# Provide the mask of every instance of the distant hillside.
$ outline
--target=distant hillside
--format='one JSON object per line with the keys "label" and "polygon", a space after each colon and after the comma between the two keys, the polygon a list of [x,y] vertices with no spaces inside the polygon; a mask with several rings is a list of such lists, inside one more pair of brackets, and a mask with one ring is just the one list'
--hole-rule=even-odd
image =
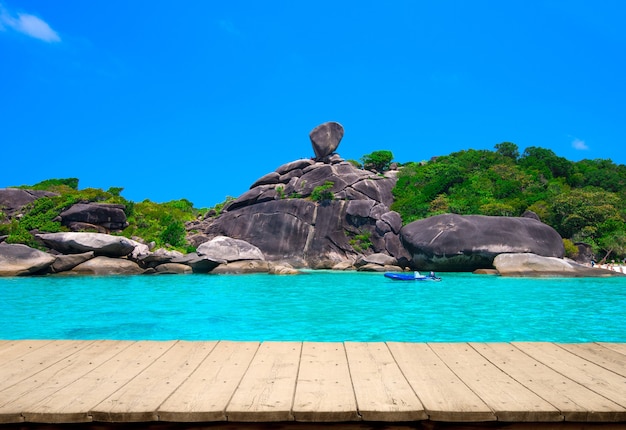
{"label": "distant hillside", "polygon": [[536,213],[542,221],[554,227],[563,237],[575,242],[582,242],[592,245],[595,251],[613,258],[623,258],[626,253],[626,166],[615,164],[609,160],[585,160],[574,162],[558,156],[552,150],[536,147],[529,147],[520,155],[516,144],[505,142],[495,146],[495,151],[469,149],[421,163],[408,163],[401,169],[394,192],[395,201],[392,208],[401,214],[404,223],[442,213],[473,214],[504,216],[519,216],[528,210]]}

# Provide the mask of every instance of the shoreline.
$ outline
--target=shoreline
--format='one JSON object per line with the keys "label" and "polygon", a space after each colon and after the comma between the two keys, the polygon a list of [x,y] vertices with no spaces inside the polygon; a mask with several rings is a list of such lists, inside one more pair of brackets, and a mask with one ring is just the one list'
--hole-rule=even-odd
{"label": "shoreline", "polygon": [[609,264],[604,263],[606,264],[592,266],[593,268],[597,268],[614,271],[614,272],[626,274],[626,265],[617,263],[607,263]]}

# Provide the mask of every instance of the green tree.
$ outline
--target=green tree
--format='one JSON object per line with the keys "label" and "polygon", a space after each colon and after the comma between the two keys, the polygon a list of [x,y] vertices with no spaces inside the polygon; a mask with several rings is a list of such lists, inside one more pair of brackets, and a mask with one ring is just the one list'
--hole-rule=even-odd
{"label": "green tree", "polygon": [[563,237],[570,238],[591,235],[594,241],[611,233],[616,228],[612,222],[623,223],[619,208],[620,200],[616,194],[597,188],[588,187],[583,189],[576,189],[554,196],[551,202],[553,217],[551,223]]}
{"label": "green tree", "polygon": [[568,181],[571,185],[581,187],[592,186],[599,187],[608,191],[617,192],[626,188],[626,166],[622,165],[616,165],[610,160],[595,159],[597,160],[582,160],[574,164],[574,169]]}
{"label": "green tree", "polygon": [[389,170],[390,164],[393,159],[393,155],[391,151],[385,150],[379,150],[363,156],[362,159],[363,167],[368,170],[372,170],[378,172],[383,172]]}
{"label": "green tree", "polygon": [[558,177],[569,177],[573,170],[573,163],[565,158],[557,156],[552,150],[538,147],[527,147],[519,161],[521,166],[539,173],[547,179]]}
{"label": "green tree", "polygon": [[503,142],[495,145],[496,152],[504,157],[510,158],[516,162],[519,157],[519,149],[517,145],[511,142]]}
{"label": "green tree", "polygon": [[167,213],[162,216],[160,225],[166,226],[159,235],[159,242],[164,245],[168,244],[174,247],[183,247],[186,243],[186,231],[183,223],[179,219],[175,219],[172,214]]}
{"label": "green tree", "polygon": [[114,196],[120,196],[120,195],[124,188],[122,187],[110,187],[106,192]]}
{"label": "green tree", "polygon": [[622,256],[626,255],[626,233],[623,229],[619,229],[614,231],[613,232],[602,237],[598,242],[604,254],[600,262],[602,264],[613,254],[617,256]]}
{"label": "green tree", "polygon": [[38,190],[45,190],[54,191],[60,187],[67,187],[73,190],[78,190],[79,178],[66,178],[62,179],[50,179],[42,181],[34,185],[30,186],[23,186],[19,188],[26,188]]}

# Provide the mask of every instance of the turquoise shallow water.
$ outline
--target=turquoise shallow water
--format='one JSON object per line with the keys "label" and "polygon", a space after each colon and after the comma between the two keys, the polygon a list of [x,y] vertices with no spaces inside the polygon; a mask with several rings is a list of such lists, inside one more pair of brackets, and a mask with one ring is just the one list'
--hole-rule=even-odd
{"label": "turquoise shallow water", "polygon": [[378,273],[331,272],[311,272],[299,276],[253,275],[183,275],[161,276],[0,278],[0,339],[28,339],[229,340],[366,341],[448,342],[469,341],[499,342],[521,341],[585,342],[592,341],[626,342],[626,279],[521,279],[451,273],[441,274],[443,282],[404,282],[388,280]]}

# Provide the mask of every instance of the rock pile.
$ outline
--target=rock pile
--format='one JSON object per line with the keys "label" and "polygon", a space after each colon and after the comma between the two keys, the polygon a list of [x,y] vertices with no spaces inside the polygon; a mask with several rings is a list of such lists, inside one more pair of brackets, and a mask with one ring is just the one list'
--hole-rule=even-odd
{"label": "rock pile", "polygon": [[151,252],[145,245],[123,237],[99,233],[77,232],[38,234],[36,239],[49,248],[49,252],[43,252],[24,245],[0,243],[0,276],[40,275],[58,273],[92,275],[113,275],[187,273],[205,273],[215,270],[215,273],[247,273],[254,272],[291,273],[281,266],[277,266],[265,261],[265,257],[258,249],[246,242],[229,238],[216,238],[202,245],[196,253],[184,255],[180,252],[161,249]]}
{"label": "rock pile", "polygon": [[[100,203],[75,203],[52,221],[57,221],[72,231],[87,231],[105,233],[122,230],[128,226],[124,205]],[[10,219],[16,216],[20,216],[20,212],[29,204],[40,198],[58,196],[57,193],[46,191],[11,188],[0,189],[0,212]]]}
{"label": "rock pile", "polygon": [[310,135],[316,157],[286,163],[255,181],[247,192],[228,204],[221,215],[216,218],[189,224],[187,229],[202,232],[193,238],[197,243],[218,236],[226,236],[244,240],[259,248],[268,260],[284,262],[296,267],[329,268],[348,262],[352,265],[361,257],[375,253],[381,253],[390,257],[396,267],[406,264],[408,255],[401,244],[398,235],[402,225],[400,215],[388,208],[393,201],[392,190],[396,183],[395,175],[384,176],[360,169],[342,159],[335,151],[343,134],[343,128],[337,123],[325,123],[315,128]]}

